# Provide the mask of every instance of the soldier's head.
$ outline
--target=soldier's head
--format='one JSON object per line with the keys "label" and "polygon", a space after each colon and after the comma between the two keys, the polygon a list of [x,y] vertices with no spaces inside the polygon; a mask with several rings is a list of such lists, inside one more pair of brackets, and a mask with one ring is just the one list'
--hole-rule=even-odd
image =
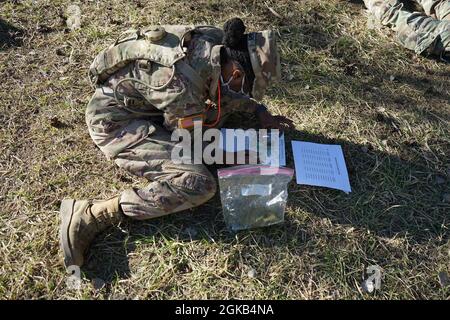
{"label": "soldier's head", "polygon": [[245,33],[246,28],[242,20],[238,18],[233,18],[225,23],[223,30],[224,31],[223,46],[221,53],[222,77],[233,91],[242,92],[249,95],[258,100],[262,99],[266,89],[272,82],[280,78],[280,63],[276,45],[276,39],[273,31],[268,31]]}

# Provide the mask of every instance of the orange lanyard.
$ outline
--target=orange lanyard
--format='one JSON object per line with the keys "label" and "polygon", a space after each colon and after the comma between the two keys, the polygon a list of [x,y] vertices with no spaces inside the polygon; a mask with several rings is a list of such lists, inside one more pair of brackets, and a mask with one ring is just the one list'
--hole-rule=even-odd
{"label": "orange lanyard", "polygon": [[[219,122],[221,117],[221,87],[220,78],[218,81],[218,113],[216,119],[213,123],[209,124],[204,124],[205,127],[212,127],[216,126]],[[206,112],[209,110],[210,106],[211,105],[209,105],[205,112]]]}

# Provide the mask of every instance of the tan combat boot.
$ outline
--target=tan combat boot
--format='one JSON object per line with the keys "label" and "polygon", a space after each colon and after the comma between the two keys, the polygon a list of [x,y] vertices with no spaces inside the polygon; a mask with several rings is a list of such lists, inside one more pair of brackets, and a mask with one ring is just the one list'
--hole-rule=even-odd
{"label": "tan combat boot", "polygon": [[66,199],[62,201],[60,208],[61,223],[60,232],[60,240],[64,255],[64,264],[68,267],[72,265],[82,266],[84,261],[84,253],[89,247],[92,241],[97,234],[109,227],[117,224],[122,220],[124,216],[120,208],[119,200],[119,196],[110,199],[102,201],[95,201]]}

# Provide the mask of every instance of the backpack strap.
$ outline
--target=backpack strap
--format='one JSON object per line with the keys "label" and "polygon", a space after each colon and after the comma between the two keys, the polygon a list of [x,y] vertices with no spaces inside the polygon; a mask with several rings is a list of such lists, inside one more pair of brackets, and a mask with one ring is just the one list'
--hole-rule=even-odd
{"label": "backpack strap", "polygon": [[178,60],[175,65],[176,69],[177,70],[187,77],[190,82],[194,85],[196,89],[200,95],[202,93],[204,89],[203,84],[204,86],[204,79],[202,79],[198,73],[187,63],[183,60]]}

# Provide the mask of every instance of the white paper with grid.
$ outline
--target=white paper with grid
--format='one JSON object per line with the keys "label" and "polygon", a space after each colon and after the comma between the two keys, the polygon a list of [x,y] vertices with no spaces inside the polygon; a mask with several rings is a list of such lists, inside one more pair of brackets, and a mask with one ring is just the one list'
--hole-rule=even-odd
{"label": "white paper with grid", "polygon": [[347,193],[351,192],[351,188],[346,165],[342,149],[340,145],[331,145],[297,141],[292,141],[292,145],[294,157],[297,184],[309,185],[326,187],[341,190]]}

